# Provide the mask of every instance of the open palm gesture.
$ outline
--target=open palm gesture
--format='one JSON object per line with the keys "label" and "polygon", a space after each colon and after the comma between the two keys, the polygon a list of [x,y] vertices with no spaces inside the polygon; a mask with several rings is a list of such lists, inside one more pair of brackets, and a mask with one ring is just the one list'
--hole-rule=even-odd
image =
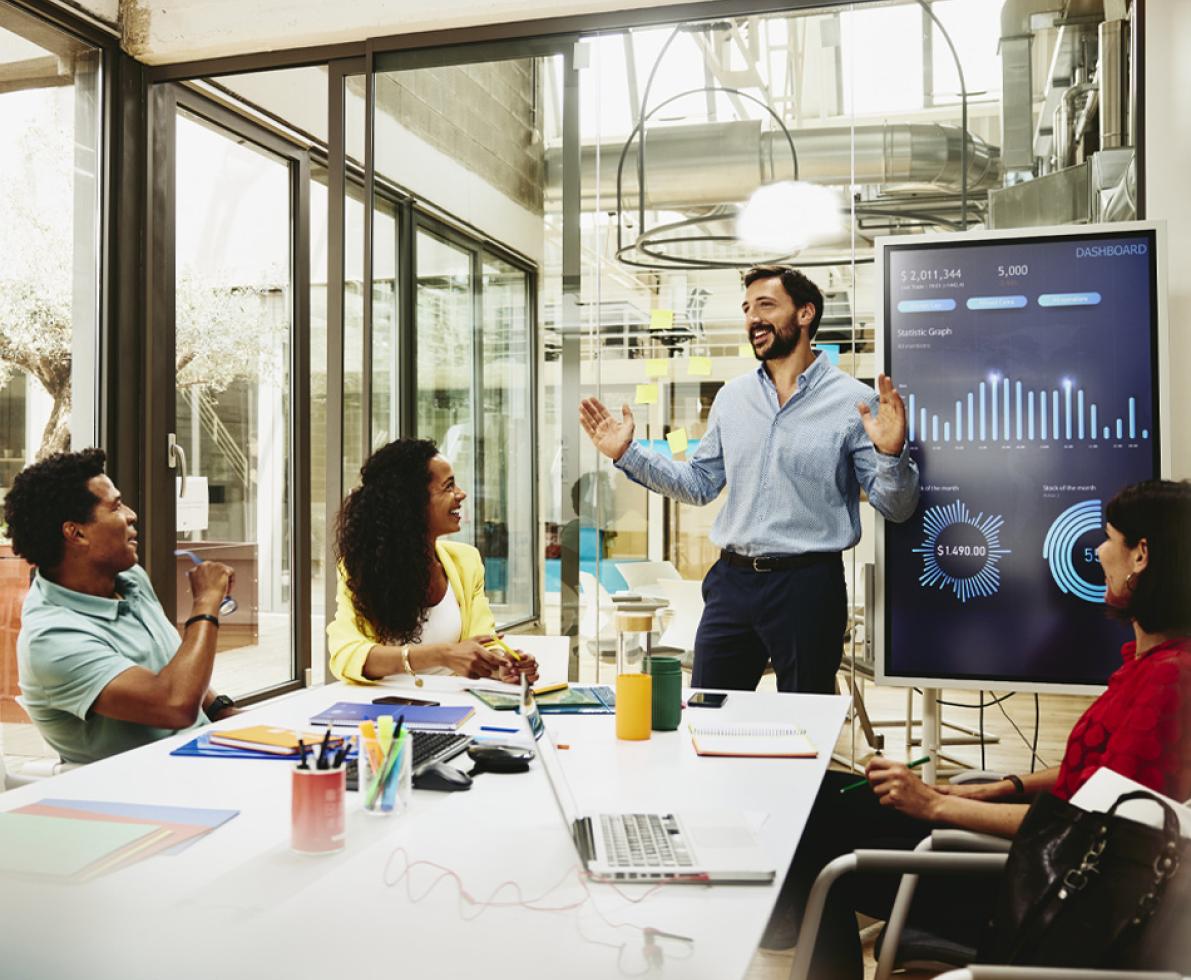
{"label": "open palm gesture", "polygon": [[584,429],[596,447],[602,454],[615,461],[625,452],[631,443],[636,423],[628,404],[622,405],[622,415],[620,419],[615,418],[599,400],[594,398],[587,398],[582,401],[580,407],[580,420]]}
{"label": "open palm gesture", "polygon": [[879,374],[878,379],[879,406],[875,415],[867,403],[862,402],[857,405],[866,432],[877,450],[885,455],[900,455],[905,442],[907,426],[904,402],[894,388],[890,379],[885,374]]}

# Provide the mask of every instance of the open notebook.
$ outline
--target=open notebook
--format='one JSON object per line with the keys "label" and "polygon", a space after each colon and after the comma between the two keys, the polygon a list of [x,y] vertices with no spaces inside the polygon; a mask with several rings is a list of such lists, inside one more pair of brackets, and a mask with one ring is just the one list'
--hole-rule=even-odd
{"label": "open notebook", "polygon": [[688,726],[696,753],[701,756],[760,757],[777,758],[815,758],[819,751],[803,730],[794,726],[774,723],[690,723]]}

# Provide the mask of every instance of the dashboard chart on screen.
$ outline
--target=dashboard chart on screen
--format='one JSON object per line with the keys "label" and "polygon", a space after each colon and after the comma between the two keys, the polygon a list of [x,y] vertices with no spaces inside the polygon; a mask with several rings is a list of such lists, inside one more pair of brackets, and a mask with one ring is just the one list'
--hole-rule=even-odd
{"label": "dashboard chart on screen", "polygon": [[1104,580],[1095,553],[1103,538],[1104,505],[1121,487],[1160,474],[1160,429],[1158,229],[1149,222],[1026,233],[880,239],[877,264],[882,280],[881,360],[907,407],[909,451],[920,469],[922,492],[917,512],[904,524],[884,522],[879,567],[878,660],[884,679],[1005,688],[1101,685],[1120,662],[1119,647],[1130,634],[1125,626],[1105,617]]}

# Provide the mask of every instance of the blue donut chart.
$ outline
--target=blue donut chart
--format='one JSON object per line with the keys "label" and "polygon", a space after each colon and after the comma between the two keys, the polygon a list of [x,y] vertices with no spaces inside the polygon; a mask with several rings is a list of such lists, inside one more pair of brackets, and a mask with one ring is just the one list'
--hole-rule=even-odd
{"label": "blue donut chart", "polygon": [[1086,582],[1075,569],[1073,558],[1076,543],[1082,535],[1103,528],[1102,502],[1097,499],[1079,502],[1066,509],[1051,525],[1047,532],[1042,549],[1042,557],[1048,561],[1051,575],[1061,591],[1090,603],[1102,604],[1106,591],[1105,586]]}

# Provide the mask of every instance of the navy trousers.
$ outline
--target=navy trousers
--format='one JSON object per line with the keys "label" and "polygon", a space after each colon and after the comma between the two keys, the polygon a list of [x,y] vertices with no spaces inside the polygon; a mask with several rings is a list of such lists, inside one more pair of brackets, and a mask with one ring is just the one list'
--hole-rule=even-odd
{"label": "navy trousers", "polygon": [[836,694],[835,676],[841,663],[847,604],[842,558],[802,567],[762,572],[717,561],[707,573],[702,588],[705,606],[696,636],[692,687],[728,690],[755,690],[767,663],[773,662],[779,691]]}

